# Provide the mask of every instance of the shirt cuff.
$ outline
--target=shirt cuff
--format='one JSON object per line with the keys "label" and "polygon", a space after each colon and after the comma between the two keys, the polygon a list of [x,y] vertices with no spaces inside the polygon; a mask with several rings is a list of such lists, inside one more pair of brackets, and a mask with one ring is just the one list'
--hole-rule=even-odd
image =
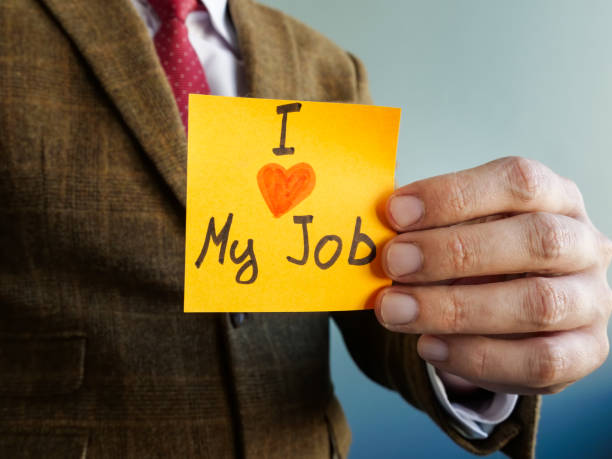
{"label": "shirt cuff", "polygon": [[440,403],[453,420],[452,425],[459,433],[467,439],[473,440],[486,439],[496,426],[508,418],[514,409],[518,399],[518,395],[514,394],[496,393],[491,393],[491,398],[484,403],[480,400],[474,406],[470,406],[469,401],[460,403],[450,401],[444,384],[436,373],[436,369],[431,364],[426,363],[428,375],[435,393]]}

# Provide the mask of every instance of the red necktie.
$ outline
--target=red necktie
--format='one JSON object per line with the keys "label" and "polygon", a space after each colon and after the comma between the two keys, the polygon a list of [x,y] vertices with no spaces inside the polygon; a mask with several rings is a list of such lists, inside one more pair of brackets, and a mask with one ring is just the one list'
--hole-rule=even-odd
{"label": "red necktie", "polygon": [[188,93],[210,94],[210,89],[203,69],[194,50],[189,41],[187,28],[185,24],[185,19],[190,12],[200,8],[197,0],[148,0],[158,16],[162,24],[154,37],[154,42],[158,55],[174,94],[182,121],[187,131],[187,118]]}

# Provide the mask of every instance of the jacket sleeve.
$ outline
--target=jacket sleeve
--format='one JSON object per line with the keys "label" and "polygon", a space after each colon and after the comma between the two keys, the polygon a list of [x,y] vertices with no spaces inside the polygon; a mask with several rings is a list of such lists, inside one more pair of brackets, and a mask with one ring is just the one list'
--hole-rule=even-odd
{"label": "jacket sleeve", "polygon": [[[398,392],[412,405],[428,414],[441,429],[454,441],[469,452],[480,455],[485,455],[500,450],[511,457],[522,458],[534,458],[540,400],[540,396],[521,396],[511,417],[496,427],[486,440],[467,440],[453,427],[451,418],[439,403],[427,375],[425,363],[416,353],[416,344],[419,336],[390,332],[379,324],[372,311],[332,312],[333,318],[339,327],[351,356],[360,368],[369,378],[382,385]],[[350,56],[355,66],[356,84],[355,103],[371,104],[372,100],[368,89],[366,72],[361,62],[355,56]]]}

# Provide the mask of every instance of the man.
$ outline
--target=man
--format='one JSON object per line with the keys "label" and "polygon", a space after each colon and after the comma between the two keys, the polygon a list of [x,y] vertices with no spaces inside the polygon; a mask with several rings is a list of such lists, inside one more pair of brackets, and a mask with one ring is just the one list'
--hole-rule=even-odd
{"label": "man", "polygon": [[[103,457],[346,456],[350,434],[328,377],[328,314],[184,315],[182,310],[186,144],[181,110],[153,41],[156,26],[139,6],[124,0],[11,0],[0,5],[1,212],[0,345],[0,457]],[[470,451],[484,454],[501,448],[517,458],[533,455],[539,393],[555,392],[596,368],[607,355],[606,325],[612,302],[605,275],[612,253],[611,243],[590,224],[576,186],[537,163],[510,157],[467,171],[420,181],[398,189],[388,203],[389,223],[400,233],[382,252],[386,273],[398,283],[378,296],[375,318],[371,312],[333,314],[356,361],[368,376],[394,389],[433,418],[451,438]],[[225,41],[237,43],[235,62],[227,64],[239,96],[370,103],[362,64],[316,33],[283,15],[246,0],[234,0],[219,18],[212,2],[207,2],[209,21]],[[478,401],[511,400],[511,416],[477,436],[453,409],[445,392],[468,405]],[[203,68],[209,78],[214,75],[214,61]],[[504,394],[522,394],[518,400]]]}

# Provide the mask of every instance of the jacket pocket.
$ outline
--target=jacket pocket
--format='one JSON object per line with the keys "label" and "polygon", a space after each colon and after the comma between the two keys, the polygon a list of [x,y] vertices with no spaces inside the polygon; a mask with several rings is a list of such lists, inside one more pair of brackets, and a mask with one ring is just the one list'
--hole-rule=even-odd
{"label": "jacket pocket", "polygon": [[13,335],[9,334],[0,334],[0,396],[19,397],[63,395],[71,393],[79,389],[83,381],[86,341],[85,335],[78,332],[66,332],[62,333],[38,334],[34,335],[26,334]]}
{"label": "jacket pocket", "polygon": [[85,459],[87,452],[88,438],[86,434],[51,434],[29,433],[4,433],[0,432],[0,457],[5,458],[33,459],[37,458],[54,459]]}

